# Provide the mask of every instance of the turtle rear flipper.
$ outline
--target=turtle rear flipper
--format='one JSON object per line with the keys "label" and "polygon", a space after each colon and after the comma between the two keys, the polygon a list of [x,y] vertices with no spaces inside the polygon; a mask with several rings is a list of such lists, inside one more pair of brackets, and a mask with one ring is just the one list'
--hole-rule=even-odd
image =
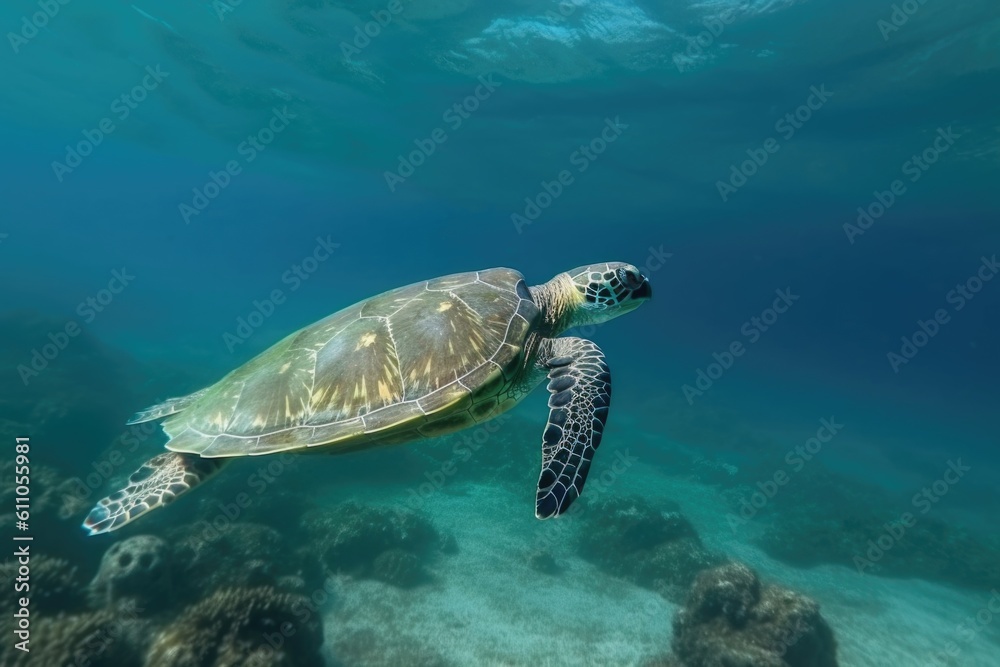
{"label": "turtle rear flipper", "polygon": [[149,407],[133,415],[127,422],[128,425],[150,421],[174,414],[186,408],[193,403],[199,398],[204,395],[208,388],[206,388],[185,396],[172,398]]}
{"label": "turtle rear flipper", "polygon": [[125,488],[99,501],[91,511],[83,523],[83,527],[92,535],[113,531],[152,510],[172,502],[176,497],[188,491],[215,474],[228,461],[220,458],[204,458],[194,455],[168,452],[159,455],[143,464],[130,478]]}

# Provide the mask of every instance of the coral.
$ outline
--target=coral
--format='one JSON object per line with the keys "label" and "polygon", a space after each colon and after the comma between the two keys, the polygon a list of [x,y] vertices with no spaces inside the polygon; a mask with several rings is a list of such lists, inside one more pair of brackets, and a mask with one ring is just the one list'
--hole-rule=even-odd
{"label": "coral", "polygon": [[396,470],[396,479],[400,484],[411,487],[407,502],[412,509],[421,509],[427,499],[438,493],[460,494],[466,484],[501,485],[519,491],[527,484],[529,488],[537,482],[538,453],[532,448],[523,446],[525,442],[532,442],[540,436],[541,427],[536,420],[524,419],[509,412],[476,426],[437,438],[431,441],[393,453],[393,459],[405,458],[405,464]]}
{"label": "coral", "polygon": [[[66,479],[59,470],[39,462],[33,454],[31,458],[29,495],[30,499],[30,526],[33,534],[45,537],[44,543],[35,543],[46,556],[69,561],[85,573],[93,570],[99,561],[103,545],[88,538],[79,528],[79,523],[90,506],[83,496],[86,490],[79,481]],[[16,493],[15,462],[0,460],[0,503],[12,510],[0,513],[0,533],[11,534],[15,532],[14,523],[17,519],[14,510]]]}
{"label": "coral", "polygon": [[599,503],[584,514],[585,524],[578,538],[579,549],[582,556],[607,571],[658,591],[670,599],[678,599],[699,571],[719,563],[721,559],[704,548],[694,528],[678,510],[677,504],[671,504],[666,511],[657,511],[643,499],[636,497],[614,497]]}
{"label": "coral", "polygon": [[[670,396],[658,395],[639,404],[637,408],[640,412],[658,416],[657,423],[667,441],[691,446],[700,452],[723,451],[729,455],[746,456],[749,451],[757,458],[764,452],[772,452],[782,456],[787,447],[769,438],[760,435],[749,428],[744,419],[738,414],[725,409],[699,404],[691,406],[681,392]],[[671,474],[676,474],[678,468],[667,468]],[[656,437],[657,449],[661,448],[660,438]]]}
{"label": "coral", "polygon": [[318,586],[323,578],[315,555],[308,549],[289,549],[290,540],[276,530],[265,525],[244,521],[235,521],[218,530],[210,526],[171,531],[176,578],[181,584],[181,591],[184,596],[193,600],[219,588],[273,586],[289,590],[289,585],[295,585],[297,590]]}
{"label": "coral", "polygon": [[310,466],[310,458],[288,453],[272,457],[263,457],[256,481],[249,483],[246,475],[221,473],[213,482],[209,493],[193,495],[190,501],[190,520],[182,525],[174,523],[173,528],[185,528],[204,537],[243,523],[265,525],[284,534],[295,524],[289,517],[300,517],[310,509],[307,497],[301,490],[326,481],[319,476],[315,466]]}
{"label": "coral", "polygon": [[699,574],[691,589],[684,607],[675,617],[672,648],[680,662],[687,667],[837,667],[836,646],[832,631],[820,614],[818,604],[795,592],[775,586],[762,586],[754,572],[743,564],[730,563]]}
{"label": "coral", "polygon": [[90,596],[93,604],[111,606],[127,602],[134,605],[141,613],[146,610],[157,610],[169,604],[172,592],[172,575],[169,548],[162,539],[149,535],[139,535],[115,543],[105,553],[98,571],[90,585]]}
{"label": "coral", "polygon": [[[397,575],[385,576],[390,572],[397,572],[401,567],[410,572],[424,571],[423,563],[447,549],[454,549],[453,541],[442,537],[428,521],[414,513],[360,505],[349,501],[332,509],[311,511],[303,519],[302,525],[310,543],[315,544],[328,571],[336,573],[343,572],[362,577],[375,577],[397,584]],[[377,568],[381,556],[388,552],[400,552],[386,557]],[[399,581],[409,581],[411,577],[407,576]],[[403,558],[400,553],[410,554],[408,558]],[[417,569],[415,563],[422,563]]]}
{"label": "coral", "polygon": [[0,565],[0,577],[6,597],[15,598],[22,596],[30,597],[32,611],[44,614],[72,611],[79,611],[84,605],[83,587],[79,577],[77,568],[64,559],[55,558],[42,554],[31,555],[30,571],[26,580],[18,583],[27,584],[29,588],[25,591],[14,590],[14,581],[19,575],[19,564],[13,560]]}
{"label": "coral", "polygon": [[13,648],[10,641],[5,641],[0,648],[0,663],[8,667],[30,667],[36,665],[56,666],[71,665],[88,665],[92,667],[120,667],[139,664],[143,649],[143,637],[149,635],[146,623],[120,611],[102,610],[75,615],[62,615],[37,619],[33,624],[28,653]]}
{"label": "coral", "polygon": [[306,581],[303,577],[295,575],[285,575],[277,578],[275,584],[275,588],[286,591],[304,593],[307,589]]}
{"label": "coral", "polygon": [[276,530],[256,523],[238,521],[226,526],[221,530],[200,530],[197,523],[192,531],[177,531],[172,550],[179,567],[181,579],[194,581],[201,591],[211,591],[220,585],[231,586],[245,586],[264,585],[270,577],[269,564],[278,561],[282,551],[282,537]]}
{"label": "coral", "polygon": [[381,553],[374,561],[372,574],[374,578],[401,588],[412,588],[428,580],[428,574],[424,569],[420,558],[409,552],[398,549],[391,549]]}
{"label": "coral", "polygon": [[[55,468],[34,462],[31,467],[31,516],[33,527],[42,528],[52,528],[54,532],[66,530],[64,522],[77,519],[79,514],[89,507],[88,502],[82,498],[76,481],[65,479]],[[0,501],[6,506],[13,506],[16,493],[15,474],[15,464],[13,460],[0,463]],[[0,515],[0,530],[13,529],[15,518],[13,511]]]}
{"label": "coral", "polygon": [[146,666],[151,667],[320,667],[324,664],[319,651],[323,640],[320,617],[307,611],[307,599],[297,595],[281,593],[270,587],[223,589],[187,609],[158,635],[146,658]]}

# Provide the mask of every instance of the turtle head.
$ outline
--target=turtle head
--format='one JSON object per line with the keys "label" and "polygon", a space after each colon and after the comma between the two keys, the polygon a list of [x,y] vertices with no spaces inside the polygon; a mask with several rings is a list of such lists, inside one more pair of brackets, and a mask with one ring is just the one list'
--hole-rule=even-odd
{"label": "turtle head", "polygon": [[635,309],[652,296],[651,288],[647,279],[638,268],[631,264],[619,262],[609,262],[578,267],[560,275],[545,285],[538,297],[554,330],[559,331],[574,327],[605,322]]}
{"label": "turtle head", "polygon": [[619,262],[610,262],[579,267],[568,273],[581,299],[578,306],[581,316],[589,323],[603,322],[633,310],[651,297],[652,293],[648,280],[635,265]]}

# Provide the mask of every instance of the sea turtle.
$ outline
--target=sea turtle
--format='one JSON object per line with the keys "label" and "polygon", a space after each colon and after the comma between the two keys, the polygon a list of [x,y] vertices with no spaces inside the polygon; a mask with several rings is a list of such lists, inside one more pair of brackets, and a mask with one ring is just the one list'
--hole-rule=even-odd
{"label": "sea turtle", "polygon": [[651,296],[650,283],[634,265],[612,262],[579,267],[531,288],[517,270],[499,268],[449,275],[399,288],[354,304],[292,334],[205,389],[158,404],[134,415],[131,424],[162,418],[169,451],[154,457],[133,474],[124,488],[97,503],[82,525],[91,535],[115,530],[204,482],[233,458],[289,451],[335,453],[447,434],[488,420],[511,408],[547,377],[549,416],[542,437],[542,468],[537,487],[536,516],[543,519],[562,514],[581,493],[594,453],[601,440],[610,402],[611,377],[601,349],[588,339],[558,336],[571,327],[602,322],[635,309]]}

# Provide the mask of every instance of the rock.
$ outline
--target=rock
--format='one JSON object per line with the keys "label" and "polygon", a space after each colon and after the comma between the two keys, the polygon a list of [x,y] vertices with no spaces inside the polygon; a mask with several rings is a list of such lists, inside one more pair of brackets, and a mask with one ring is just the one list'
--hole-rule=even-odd
{"label": "rock", "polygon": [[149,535],[139,535],[115,543],[106,551],[97,574],[89,585],[90,600],[94,606],[113,606],[128,603],[134,605],[139,613],[155,613],[171,603],[173,590],[173,580],[170,561],[170,549],[162,539]]}
{"label": "rock", "polygon": [[606,571],[657,591],[672,600],[679,600],[698,572],[721,562],[721,558],[705,549],[692,525],[680,512],[676,504],[668,504],[661,509],[652,507],[646,500],[636,497],[616,497],[594,504],[584,515],[584,524],[577,537],[581,555]]}
{"label": "rock", "polygon": [[348,502],[331,509],[319,509],[309,512],[301,522],[308,542],[315,545],[328,574],[344,573],[359,577],[375,578],[406,588],[428,579],[426,565],[445,551],[458,550],[453,538],[442,537],[430,522],[413,512],[366,506]]}
{"label": "rock", "polygon": [[171,532],[177,536],[173,543],[173,560],[178,581],[185,597],[192,601],[219,588],[273,586],[284,588],[281,582],[295,576],[303,581],[303,586],[318,586],[322,581],[315,555],[307,549],[289,549],[290,540],[276,530],[265,525],[243,521],[235,521],[221,530],[197,531],[189,534],[181,529]]}
{"label": "rock", "polygon": [[730,563],[716,569],[713,576],[702,576],[697,579],[689,594],[687,608],[695,620],[704,621],[721,615],[727,619],[733,627],[740,627],[746,620],[750,609],[760,601],[761,584],[753,570],[741,563]]}
{"label": "rock", "polygon": [[337,566],[348,569],[360,563],[369,561],[372,553],[379,553],[391,548],[398,548],[417,553],[435,549],[441,544],[441,538],[431,523],[412,512],[360,505],[352,502],[347,502],[329,510],[318,510],[308,513],[302,521],[305,531],[319,540],[325,548],[327,560],[333,560]]}
{"label": "rock", "polygon": [[836,645],[832,630],[820,614],[818,603],[792,591],[775,586],[762,586],[753,571],[741,564],[731,563],[700,573],[692,587],[684,607],[674,619],[672,648],[677,659],[686,667],[837,667]]}

